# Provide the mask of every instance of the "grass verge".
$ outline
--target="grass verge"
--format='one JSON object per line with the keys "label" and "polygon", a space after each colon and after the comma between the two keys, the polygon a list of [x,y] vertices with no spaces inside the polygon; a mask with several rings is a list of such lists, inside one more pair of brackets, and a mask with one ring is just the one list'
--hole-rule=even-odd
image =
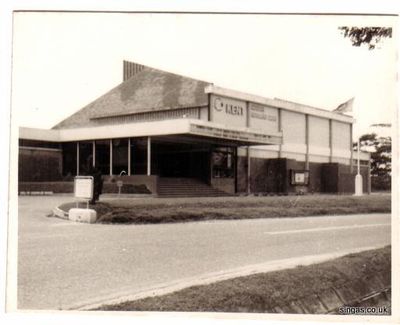
{"label": "grass verge", "polygon": [[165,223],[210,220],[218,219],[223,220],[265,218],[293,217],[369,213],[391,213],[391,197],[389,193],[384,195],[374,195],[358,197],[350,196],[327,195],[271,197],[235,197],[219,198],[163,199],[120,200],[102,201],[99,210],[96,203],[95,208],[98,212],[98,223]]}
{"label": "grass verge", "polygon": [[383,248],[350,255],[322,263],[309,266],[302,266],[292,269],[259,274],[226,280],[212,284],[192,287],[163,296],[147,298],[139,300],[126,302],[114,305],[104,305],[96,310],[119,311],[174,311],[197,312],[264,312],[270,310],[277,306],[287,305],[291,302],[315,295],[330,289],[348,285],[352,282],[363,278],[367,283],[369,278],[382,273],[390,278],[391,252],[391,246]]}

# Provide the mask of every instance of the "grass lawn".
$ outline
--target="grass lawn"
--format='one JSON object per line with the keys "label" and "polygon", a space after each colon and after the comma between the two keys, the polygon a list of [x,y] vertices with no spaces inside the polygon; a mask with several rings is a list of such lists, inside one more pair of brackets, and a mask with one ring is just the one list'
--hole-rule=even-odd
{"label": "grass lawn", "polygon": [[[220,219],[220,220],[262,218],[293,217],[352,214],[363,213],[391,213],[391,194],[379,194],[359,197],[351,196],[326,195],[290,196],[260,197],[186,198],[163,199],[159,198],[111,199],[101,199],[93,208],[98,211],[98,223],[162,223],[196,221]],[[59,207],[67,212],[75,203],[68,203]]]}
{"label": "grass lawn", "polygon": [[390,279],[391,261],[391,246],[383,248],[350,255],[322,263],[309,266],[301,266],[297,268],[253,275],[226,280],[212,284],[192,287],[162,296],[147,298],[134,301],[130,301],[114,305],[103,305],[97,310],[142,311],[169,311],[224,312],[266,312],[277,306],[287,305],[295,301],[325,292],[331,288],[350,287],[355,281],[364,280],[367,285],[369,279],[381,273]]}

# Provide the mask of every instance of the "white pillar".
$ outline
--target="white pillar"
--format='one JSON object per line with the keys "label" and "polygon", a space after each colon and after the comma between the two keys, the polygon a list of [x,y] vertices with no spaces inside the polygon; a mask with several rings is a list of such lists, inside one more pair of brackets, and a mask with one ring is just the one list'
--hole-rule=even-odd
{"label": "white pillar", "polygon": [[77,147],[77,152],[76,150],[77,156],[77,160],[76,158],[77,164],[77,168],[76,171],[78,176],[79,174],[79,159],[80,153],[79,149],[80,151],[79,146],[79,141],[76,143]]}
{"label": "white pillar", "polygon": [[353,163],[354,158],[353,147],[353,124],[350,124],[350,173],[353,173],[354,161]]}
{"label": "white pillar", "polygon": [[131,140],[132,139],[128,138],[128,176],[132,175],[131,174]]}
{"label": "white pillar", "polygon": [[96,159],[95,161],[96,145],[95,140],[93,140],[92,145],[92,163],[93,167],[95,167]]}
{"label": "white pillar", "polygon": [[[282,109],[280,108],[278,108],[278,131],[281,132],[282,132]],[[282,156],[282,147],[283,137],[282,140],[278,147],[279,147],[278,156],[278,158],[281,158]]]}
{"label": "white pillar", "polygon": [[329,151],[330,149],[329,158],[329,162],[332,163],[333,161],[333,132],[332,119],[329,119]]}
{"label": "white pillar", "polygon": [[357,174],[355,178],[355,196],[362,196],[363,194],[363,181],[362,177],[360,173],[360,141],[358,137],[357,152]]}
{"label": "white pillar", "polygon": [[306,148],[305,165],[305,169],[308,170],[309,170],[309,164],[310,158],[309,160],[310,154],[310,146],[309,127],[309,115],[307,114],[305,114],[305,130]]}
{"label": "white pillar", "polygon": [[147,175],[150,176],[151,174],[151,137],[148,137],[147,140]]}
{"label": "white pillar", "polygon": [[248,145],[247,150],[247,183],[247,194],[250,194],[251,192],[251,161],[250,152],[250,148]]}
{"label": "white pillar", "polygon": [[358,137],[357,150],[357,174],[360,174],[360,140]]}
{"label": "white pillar", "polygon": [[110,140],[110,156],[109,171],[110,176],[112,175],[113,163],[112,164],[113,158],[113,147],[112,149],[113,143],[111,138]]}

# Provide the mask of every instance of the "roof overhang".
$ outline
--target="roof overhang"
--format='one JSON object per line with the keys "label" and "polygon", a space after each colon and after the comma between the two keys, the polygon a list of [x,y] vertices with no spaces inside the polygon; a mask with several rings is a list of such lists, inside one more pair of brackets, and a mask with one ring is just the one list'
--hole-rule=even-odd
{"label": "roof overhang", "polygon": [[208,138],[206,139],[224,140],[237,145],[251,145],[282,144],[282,132],[271,132],[267,133],[257,129],[236,127],[228,127],[223,125],[210,122],[192,119],[176,119],[170,120],[136,123],[130,123],[108,126],[52,130],[47,130],[21,127],[19,138],[26,139],[43,141],[60,142],[79,141],[131,137],[143,137],[147,136],[154,137],[177,135],[187,135]]}

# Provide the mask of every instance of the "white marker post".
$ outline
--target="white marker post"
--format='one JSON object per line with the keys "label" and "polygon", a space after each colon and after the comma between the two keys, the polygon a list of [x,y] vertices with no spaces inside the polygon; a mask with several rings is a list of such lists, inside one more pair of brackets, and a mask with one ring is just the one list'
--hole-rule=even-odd
{"label": "white marker post", "polygon": [[360,173],[360,140],[358,137],[357,150],[357,174],[355,178],[355,196],[362,196],[363,194],[363,181],[362,177]]}
{"label": "white marker post", "polygon": [[[94,182],[94,178],[91,176],[76,176],[74,180],[74,196],[76,200],[77,208],[69,209],[69,219],[73,221],[91,223],[95,222],[97,218],[97,214],[95,210],[89,208],[89,201],[93,198]],[[86,209],[78,208],[78,200],[82,199],[86,201]]]}

